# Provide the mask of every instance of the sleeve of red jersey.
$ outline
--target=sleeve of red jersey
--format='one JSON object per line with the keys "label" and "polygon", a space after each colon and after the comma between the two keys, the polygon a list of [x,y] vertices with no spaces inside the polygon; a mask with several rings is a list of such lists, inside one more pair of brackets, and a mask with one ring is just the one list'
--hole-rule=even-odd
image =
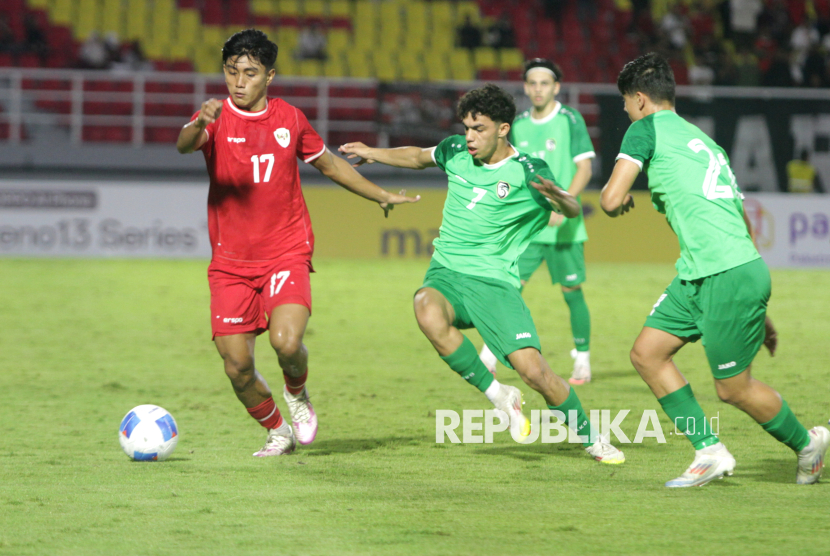
{"label": "sleeve of red jersey", "polygon": [[[205,129],[208,135],[207,141],[199,149],[207,154],[211,153],[215,136],[215,132],[216,122],[207,125]],[[191,122],[195,120],[201,111],[197,111],[191,118]]]}
{"label": "sleeve of red jersey", "polygon": [[324,154],[326,150],[326,146],[319,134],[315,131],[303,113],[299,110],[295,108],[295,113],[297,117],[298,134],[297,149],[297,156],[306,163],[310,163]]}

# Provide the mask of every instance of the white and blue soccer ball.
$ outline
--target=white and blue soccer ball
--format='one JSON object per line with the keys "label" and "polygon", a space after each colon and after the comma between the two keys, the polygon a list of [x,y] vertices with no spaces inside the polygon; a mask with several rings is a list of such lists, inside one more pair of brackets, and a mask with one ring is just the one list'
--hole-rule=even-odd
{"label": "white and blue soccer ball", "polygon": [[174,450],[178,441],[178,429],[175,421],[171,414],[161,407],[147,404],[134,407],[122,420],[119,429],[119,440],[122,448],[129,457],[136,461],[162,461],[168,458]]}

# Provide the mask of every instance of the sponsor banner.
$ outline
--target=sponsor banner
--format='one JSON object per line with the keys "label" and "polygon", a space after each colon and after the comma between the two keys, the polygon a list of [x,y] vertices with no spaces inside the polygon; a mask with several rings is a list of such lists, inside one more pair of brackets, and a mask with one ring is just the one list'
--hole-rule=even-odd
{"label": "sponsor banner", "polygon": [[830,196],[816,195],[789,195],[756,193],[747,195],[744,206],[755,231],[757,245],[760,253],[771,267],[821,268],[830,268]]}
{"label": "sponsor banner", "polygon": [[0,181],[0,256],[119,257],[210,257],[206,210],[207,186],[181,185],[158,185],[151,183],[123,183],[59,181]]}
{"label": "sponsor banner", "polygon": [[[211,257],[206,212],[207,185],[195,183],[177,184],[39,181],[0,181],[0,256],[153,257]],[[422,196],[419,203],[396,207],[386,219],[378,206],[336,187],[306,186],[303,191],[310,211],[316,239],[317,257],[429,259],[433,251],[432,241],[438,236],[446,193],[442,187],[408,187],[407,194]],[[765,194],[748,194],[745,206],[756,230],[759,250],[772,267],[830,267],[830,196]],[[662,216],[652,208],[647,192],[634,192],[636,208],[624,216],[609,219],[599,208],[599,192],[586,192],[582,198],[589,239],[585,246],[586,262],[644,262],[673,264],[680,254],[677,239]]]}

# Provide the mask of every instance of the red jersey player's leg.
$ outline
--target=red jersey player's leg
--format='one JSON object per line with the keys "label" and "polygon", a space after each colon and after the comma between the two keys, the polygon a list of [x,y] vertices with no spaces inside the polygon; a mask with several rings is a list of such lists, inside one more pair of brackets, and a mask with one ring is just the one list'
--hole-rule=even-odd
{"label": "red jersey player's leg", "polygon": [[317,430],[317,419],[306,388],[308,352],[302,340],[311,311],[310,272],[310,262],[305,261],[276,262],[262,278],[263,282],[261,288],[264,308],[269,317],[269,333],[271,345],[276,351],[286,384],[284,394],[289,410],[297,439],[302,444],[309,444],[314,440]]}
{"label": "red jersey player's leg", "polygon": [[208,274],[211,293],[211,319],[215,344],[224,362],[224,369],[232,384],[237,397],[253,418],[269,431],[269,437],[265,447],[253,455],[258,456],[279,455],[293,451],[295,443],[291,429],[282,417],[273,399],[270,388],[264,378],[255,368],[254,355],[256,336],[267,327],[260,297],[244,268],[236,268],[212,262]]}

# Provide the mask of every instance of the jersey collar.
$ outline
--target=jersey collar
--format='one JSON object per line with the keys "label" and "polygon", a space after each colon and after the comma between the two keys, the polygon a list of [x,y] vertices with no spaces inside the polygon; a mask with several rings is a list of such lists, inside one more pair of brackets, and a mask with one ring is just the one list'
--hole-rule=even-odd
{"label": "jersey collar", "polygon": [[505,164],[510,160],[517,157],[520,153],[518,151],[512,144],[508,143],[513,152],[511,156],[507,157],[499,162],[494,164],[490,164],[482,163],[482,166],[487,169],[490,170],[498,169]]}
{"label": "jersey collar", "polygon": [[550,114],[540,119],[534,119],[531,112],[530,121],[534,124],[540,125],[549,123],[559,112],[562,106],[560,102],[557,100],[552,111]]}
{"label": "jersey collar", "polygon": [[258,117],[264,115],[268,110],[270,100],[266,97],[266,106],[263,110],[256,112],[251,112],[242,110],[236,106],[232,99],[229,96],[227,99],[227,103],[234,112],[239,115],[245,117]]}

